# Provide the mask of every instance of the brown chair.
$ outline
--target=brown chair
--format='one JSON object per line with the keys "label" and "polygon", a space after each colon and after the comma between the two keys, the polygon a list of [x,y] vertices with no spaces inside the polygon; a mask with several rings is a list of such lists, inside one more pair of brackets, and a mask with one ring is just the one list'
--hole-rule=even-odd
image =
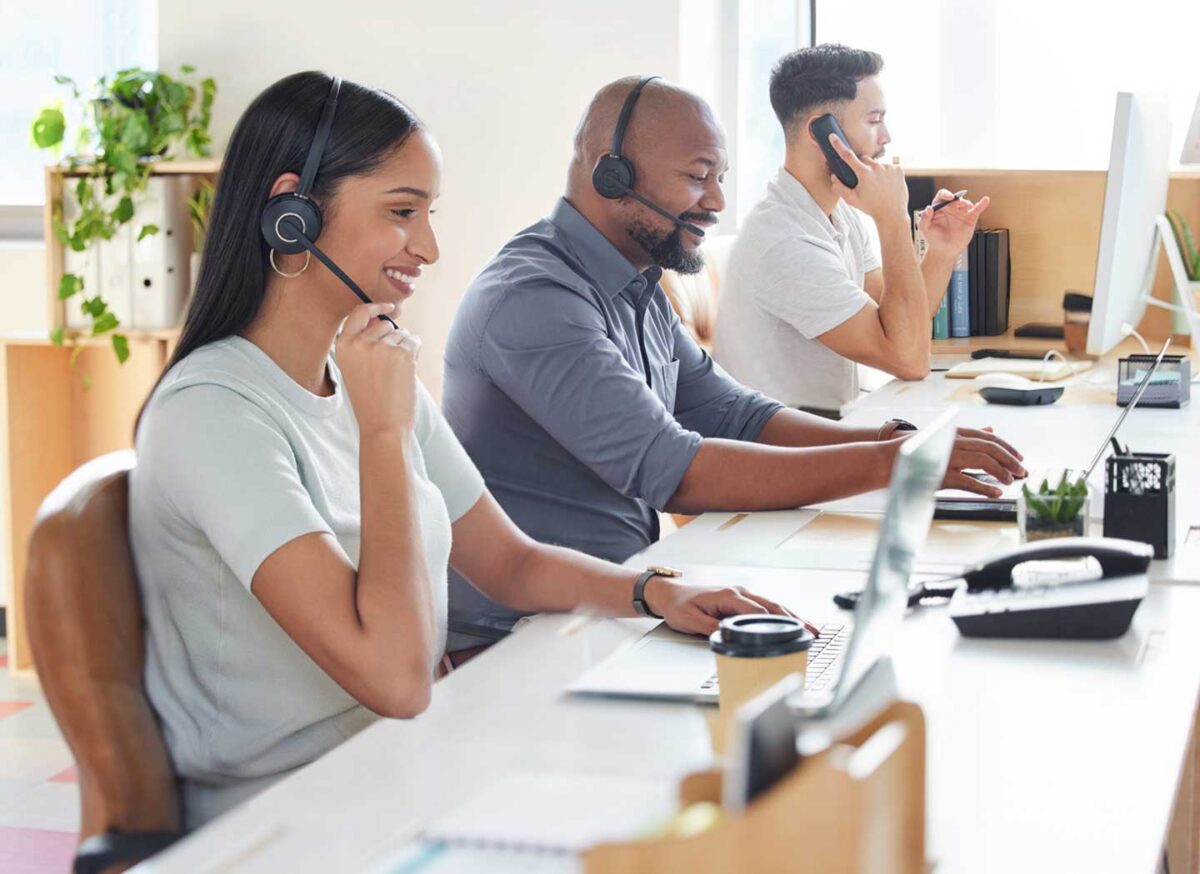
{"label": "brown chair", "polygon": [[[710,353],[713,347],[721,290],[721,284],[736,237],[729,235],[708,239],[703,243],[704,266],[698,274],[688,276],[665,270],[661,282],[664,292],[674,311],[697,344]],[[676,527],[681,529],[697,517],[684,514],[668,514]]]}
{"label": "brown chair", "polygon": [[730,253],[737,237],[730,235],[710,238],[704,242],[702,249],[705,261],[704,266],[698,274],[687,276],[671,271],[664,272],[661,284],[670,303],[683,324],[687,328],[698,345],[711,352],[715,335],[722,280],[726,271]]}
{"label": "brown chair", "polygon": [[85,874],[122,870],[164,848],[182,833],[179,793],[161,733],[143,687],[143,617],[128,535],[128,474],[134,464],[133,451],[111,453],[84,464],[65,479],[42,503],[30,541],[25,586],[29,638],[39,678],[51,709],[77,763],[81,800],[81,842],[73,870]]}

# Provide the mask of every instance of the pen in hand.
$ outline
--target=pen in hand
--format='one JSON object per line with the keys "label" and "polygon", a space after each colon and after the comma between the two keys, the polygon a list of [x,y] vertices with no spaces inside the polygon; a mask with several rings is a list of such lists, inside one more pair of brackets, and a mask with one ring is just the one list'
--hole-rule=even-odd
{"label": "pen in hand", "polygon": [[961,191],[955,192],[952,198],[936,202],[932,206],[932,211],[936,212],[957,201],[962,199],[968,191],[962,189]]}

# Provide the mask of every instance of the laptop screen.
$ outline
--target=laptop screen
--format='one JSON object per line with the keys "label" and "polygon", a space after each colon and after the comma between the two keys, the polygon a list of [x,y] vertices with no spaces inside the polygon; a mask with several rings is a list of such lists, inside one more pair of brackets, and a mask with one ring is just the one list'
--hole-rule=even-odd
{"label": "laptop screen", "polygon": [[956,430],[952,423],[957,411],[953,407],[903,444],[893,470],[886,508],[868,580],[855,608],[854,629],[847,649],[845,665],[835,691],[835,703],[843,699],[879,657],[886,653],[892,636],[907,609],[908,583],[916,555],[924,544],[934,512],[935,494],[944,477],[952,449]]}

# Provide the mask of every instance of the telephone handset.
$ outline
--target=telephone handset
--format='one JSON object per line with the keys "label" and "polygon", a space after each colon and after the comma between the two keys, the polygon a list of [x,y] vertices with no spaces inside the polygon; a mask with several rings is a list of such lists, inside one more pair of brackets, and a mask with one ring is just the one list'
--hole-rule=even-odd
{"label": "telephone handset", "polygon": [[1009,587],[1013,585],[1013,569],[1026,562],[1059,560],[1090,557],[1095,559],[1100,566],[1103,579],[1144,573],[1153,557],[1153,547],[1144,543],[1114,538],[1073,537],[1031,543],[981,562],[965,570],[962,576],[970,592]]}
{"label": "telephone handset", "polygon": [[[1137,608],[1148,592],[1147,570],[1154,551],[1149,544],[1111,538],[1084,538],[1080,537],[1030,544],[967,569],[963,576],[967,586],[954,593],[947,611],[964,637],[1067,639],[1113,639],[1127,632]],[[1099,576],[1072,582],[1018,585],[1013,581],[1018,569],[1034,563],[1082,559],[1099,567]]]}
{"label": "telephone handset", "polygon": [[836,134],[848,148],[852,150],[848,139],[833,114],[824,114],[811,122],[810,129],[818,144],[826,158],[830,171],[845,187],[853,189],[858,185],[858,177],[850,166],[837,152],[829,140],[830,134]]}

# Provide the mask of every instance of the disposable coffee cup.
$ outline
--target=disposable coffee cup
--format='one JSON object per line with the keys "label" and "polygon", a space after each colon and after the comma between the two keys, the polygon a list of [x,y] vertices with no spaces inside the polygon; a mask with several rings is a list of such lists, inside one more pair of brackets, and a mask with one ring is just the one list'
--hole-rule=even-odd
{"label": "disposable coffee cup", "polygon": [[730,718],[741,705],[772,686],[787,675],[795,673],[805,676],[808,662],[808,652],[815,638],[800,621],[792,617],[766,614],[749,614],[725,618],[710,637],[710,649],[714,652],[717,666],[719,693],[719,707],[722,720]]}

